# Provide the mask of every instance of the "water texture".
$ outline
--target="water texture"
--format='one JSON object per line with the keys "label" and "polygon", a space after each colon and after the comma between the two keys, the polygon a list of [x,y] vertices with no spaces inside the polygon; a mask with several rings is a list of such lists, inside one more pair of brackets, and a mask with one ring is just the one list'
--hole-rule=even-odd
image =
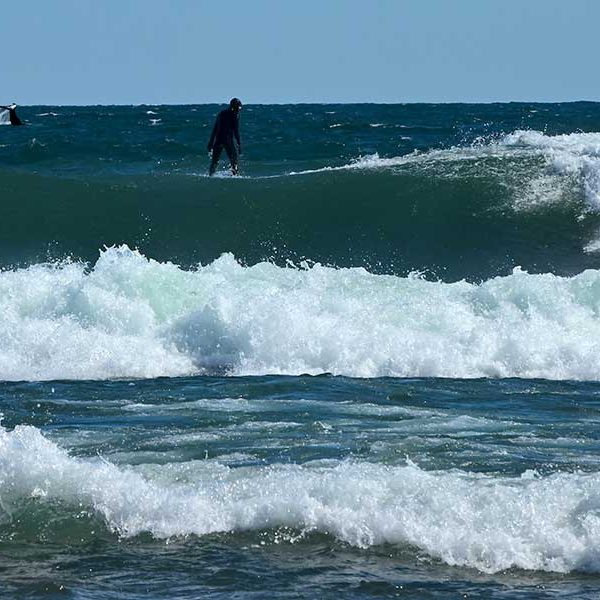
{"label": "water texture", "polygon": [[0,126],[0,588],[3,598],[373,598],[596,598],[600,592],[600,358],[600,112],[597,103],[566,104],[245,106],[242,112],[242,177],[230,177],[224,160],[216,177],[208,179],[205,146],[218,106],[18,107],[26,127]]}

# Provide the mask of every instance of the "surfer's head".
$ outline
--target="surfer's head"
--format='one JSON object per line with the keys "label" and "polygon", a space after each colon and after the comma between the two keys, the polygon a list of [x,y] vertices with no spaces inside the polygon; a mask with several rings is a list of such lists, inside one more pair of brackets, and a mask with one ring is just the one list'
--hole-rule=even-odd
{"label": "surfer's head", "polygon": [[229,103],[230,109],[234,111],[234,112],[238,112],[242,107],[242,102],[237,98],[232,98]]}

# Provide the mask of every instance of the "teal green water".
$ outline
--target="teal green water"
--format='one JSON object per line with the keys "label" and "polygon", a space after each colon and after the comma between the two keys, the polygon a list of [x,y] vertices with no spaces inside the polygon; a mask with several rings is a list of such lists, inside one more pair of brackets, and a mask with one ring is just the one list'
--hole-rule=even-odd
{"label": "teal green water", "polygon": [[597,598],[599,589],[600,439],[598,435],[600,363],[600,114],[595,103],[568,104],[247,106],[242,113],[242,178],[229,177],[225,161],[216,178],[208,178],[205,145],[218,106],[19,107],[25,128],[0,127],[0,265],[0,587],[3,598],[376,598]]}
{"label": "teal green water", "polygon": [[[30,124],[21,128],[2,127],[0,175],[5,210],[0,225],[0,247],[3,265],[24,264],[69,256],[95,262],[101,247],[125,243],[158,260],[172,260],[184,265],[210,262],[226,251],[245,263],[310,259],[335,266],[364,266],[375,272],[404,275],[415,269],[445,280],[484,278],[507,273],[517,265],[532,271],[572,274],[597,263],[583,248],[595,240],[600,224],[595,208],[598,202],[598,109],[592,102],[571,104],[447,105],[338,105],[248,106],[242,111],[243,159],[241,180],[207,179],[206,142],[217,106],[107,107],[24,107],[20,113]],[[226,161],[222,161],[222,175],[227,175]]]}

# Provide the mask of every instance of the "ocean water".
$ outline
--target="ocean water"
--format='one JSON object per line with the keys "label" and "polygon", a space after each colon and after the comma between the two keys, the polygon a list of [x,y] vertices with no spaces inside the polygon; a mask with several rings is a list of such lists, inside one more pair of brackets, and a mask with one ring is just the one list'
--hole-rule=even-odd
{"label": "ocean water", "polygon": [[331,105],[245,106],[242,113],[241,177],[230,177],[225,159],[216,177],[207,178],[206,143],[218,106],[19,107],[25,127],[0,126],[0,594],[2,598],[86,599],[197,598],[598,598],[600,589],[600,104],[510,104],[474,105]]}

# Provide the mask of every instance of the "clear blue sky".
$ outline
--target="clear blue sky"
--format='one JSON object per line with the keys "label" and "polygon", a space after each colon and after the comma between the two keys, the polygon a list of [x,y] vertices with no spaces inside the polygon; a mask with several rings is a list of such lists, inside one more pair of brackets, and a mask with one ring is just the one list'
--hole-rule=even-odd
{"label": "clear blue sky", "polygon": [[19,0],[5,5],[0,23],[0,49],[5,59],[0,70],[0,103],[14,101],[20,104],[113,104],[222,102],[235,94],[248,103],[323,102],[448,102],[600,100],[599,50],[600,0],[235,0],[210,2],[203,0]]}

